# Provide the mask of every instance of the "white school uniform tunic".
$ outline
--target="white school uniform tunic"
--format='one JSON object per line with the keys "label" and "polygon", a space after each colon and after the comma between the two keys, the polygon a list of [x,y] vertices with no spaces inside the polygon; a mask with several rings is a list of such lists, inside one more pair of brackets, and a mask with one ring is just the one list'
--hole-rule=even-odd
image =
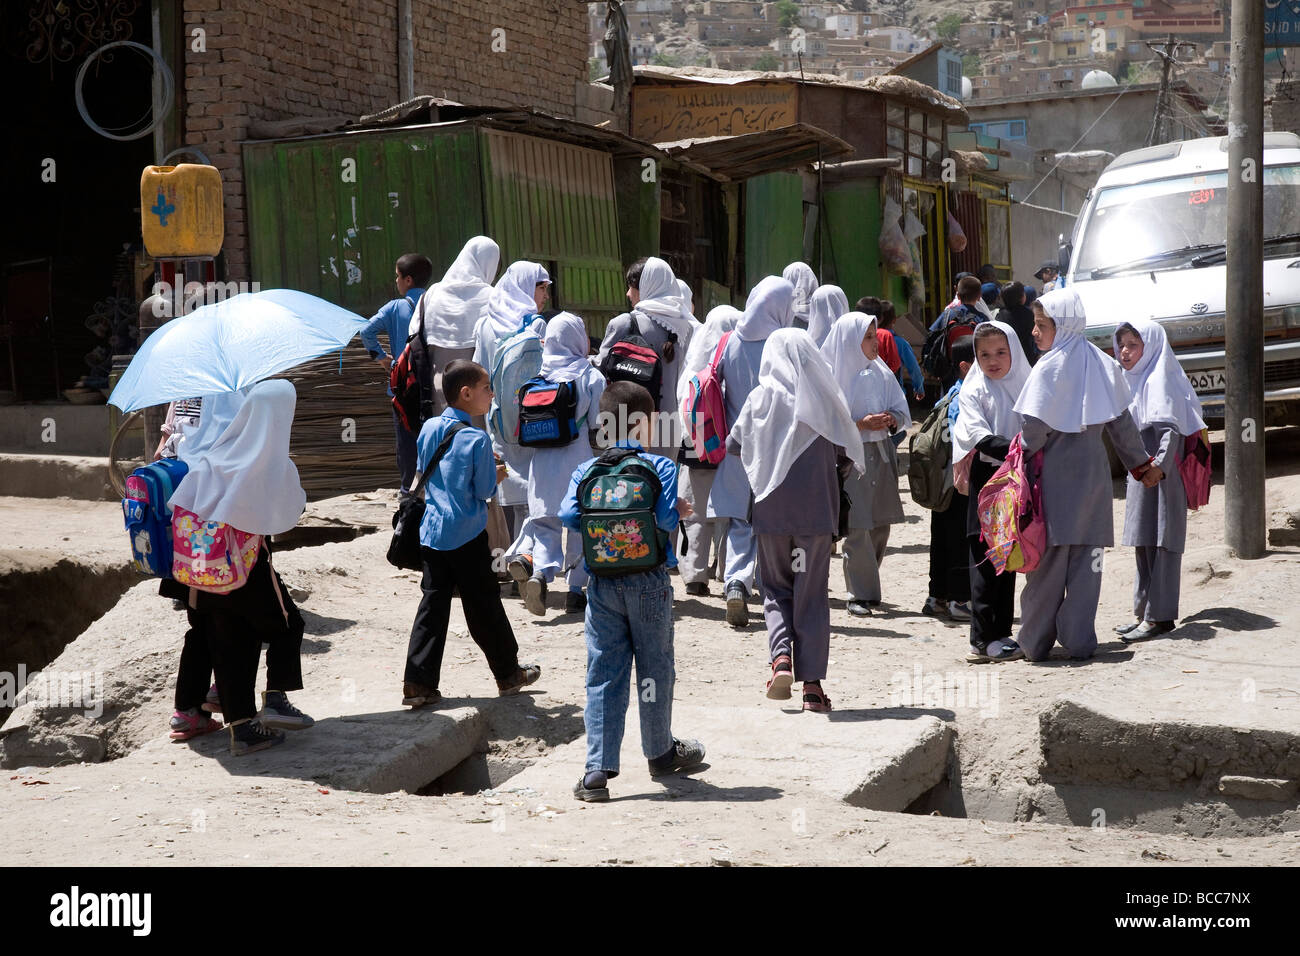
{"label": "white school uniform tunic", "polygon": [[600,398],[606,386],[605,379],[597,369],[589,366],[574,382],[578,389],[577,416],[579,423],[579,436],[566,446],[535,448],[533,452],[527,488],[527,498],[530,518],[557,517],[567,494],[570,479],[577,467],[592,458],[593,454],[588,437],[589,430],[596,428]]}

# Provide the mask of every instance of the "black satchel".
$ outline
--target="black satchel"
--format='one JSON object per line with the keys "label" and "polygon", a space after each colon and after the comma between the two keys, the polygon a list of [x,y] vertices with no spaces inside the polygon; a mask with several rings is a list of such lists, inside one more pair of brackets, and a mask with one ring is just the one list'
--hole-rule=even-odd
{"label": "black satchel", "polygon": [[424,493],[428,480],[450,447],[456,433],[468,427],[466,423],[459,421],[452,425],[435,450],[419,484],[419,495],[412,494],[401,500],[393,517],[394,530],[386,556],[389,563],[400,569],[417,571],[423,569],[420,539],[420,527],[426,508]]}

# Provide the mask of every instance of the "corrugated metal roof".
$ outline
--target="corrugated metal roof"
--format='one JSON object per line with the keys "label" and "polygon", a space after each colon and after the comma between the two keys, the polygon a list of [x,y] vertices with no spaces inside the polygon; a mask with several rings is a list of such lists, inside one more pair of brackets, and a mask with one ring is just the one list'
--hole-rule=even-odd
{"label": "corrugated metal roof", "polygon": [[790,169],[819,161],[834,162],[846,158],[854,152],[853,147],[843,140],[815,127],[801,123],[775,129],[738,135],[690,139],[658,144],[671,158],[706,170],[712,177],[721,181],[736,181],[771,172]]}

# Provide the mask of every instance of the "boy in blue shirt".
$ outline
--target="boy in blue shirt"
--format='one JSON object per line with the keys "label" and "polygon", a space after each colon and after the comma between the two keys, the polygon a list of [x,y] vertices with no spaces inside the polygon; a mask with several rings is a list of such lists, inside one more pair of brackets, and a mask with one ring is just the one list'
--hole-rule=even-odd
{"label": "boy in blue shirt", "polygon": [[[585,720],[587,739],[586,771],[573,790],[577,799],[590,802],[609,800],[608,779],[618,775],[632,666],[635,659],[642,744],[651,776],[662,776],[698,766],[704,760],[704,749],[697,741],[676,739],[670,729],[675,670],[673,648],[672,590],[667,571],[677,563],[670,545],[660,566],[609,576],[591,568],[584,626],[588,654]],[[614,382],[602,394],[599,405],[602,423],[614,423],[623,432],[616,446],[636,449],[638,457],[653,468],[662,489],[652,508],[657,532],[662,540],[677,527],[680,517],[692,514],[690,505],[677,497],[677,465],[668,458],[643,452],[657,405],[647,390],[632,382]],[[559,515],[563,525],[581,534],[583,517],[577,499],[578,487],[597,459],[593,458],[576,467]]]}
{"label": "boy in blue shirt", "polygon": [[485,654],[502,696],[512,695],[540,678],[539,665],[519,666],[517,643],[500,599],[500,586],[493,568],[487,533],[487,501],[504,475],[504,467],[496,464],[487,433],[470,425],[470,418],[487,414],[493,395],[488,372],[474,362],[455,360],[443,372],[443,393],[449,407],[441,415],[425,422],[418,438],[418,474],[410,490],[415,494],[435,452],[449,435],[451,440],[424,488],[426,507],[419,531],[423,561],[422,599],[412,628],[403,683],[403,705],[418,707],[440,701],[439,680],[453,591],[458,587],[470,636]]}
{"label": "boy in blue shirt", "polygon": [[[398,258],[395,265],[395,283],[399,297],[386,303],[361,329],[360,338],[370,357],[381,365],[385,372],[386,380],[391,368],[405,348],[415,307],[432,277],[433,264],[425,255],[409,253]],[[416,437],[403,426],[400,418],[394,408],[397,459],[403,498],[414,474],[416,465]],[[386,334],[391,355],[385,351],[378,338],[380,331]],[[386,386],[388,398],[392,398],[392,386]]]}

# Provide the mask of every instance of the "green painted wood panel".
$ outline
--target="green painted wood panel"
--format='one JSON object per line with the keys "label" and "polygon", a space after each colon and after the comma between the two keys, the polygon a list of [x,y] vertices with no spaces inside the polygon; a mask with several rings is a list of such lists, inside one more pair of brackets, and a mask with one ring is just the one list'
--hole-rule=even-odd
{"label": "green painted wood panel", "polygon": [[790,173],[772,173],[750,179],[744,184],[743,201],[745,265],[745,289],[749,290],[766,275],[781,275],[786,265],[803,257],[803,240],[802,184],[799,175]]}
{"label": "green painted wood panel", "polygon": [[878,251],[878,237],[881,220],[881,204],[878,178],[870,178],[825,187],[821,240],[822,244],[823,281],[839,285],[845,292],[851,304],[866,295],[880,296],[882,292],[882,273]]}

